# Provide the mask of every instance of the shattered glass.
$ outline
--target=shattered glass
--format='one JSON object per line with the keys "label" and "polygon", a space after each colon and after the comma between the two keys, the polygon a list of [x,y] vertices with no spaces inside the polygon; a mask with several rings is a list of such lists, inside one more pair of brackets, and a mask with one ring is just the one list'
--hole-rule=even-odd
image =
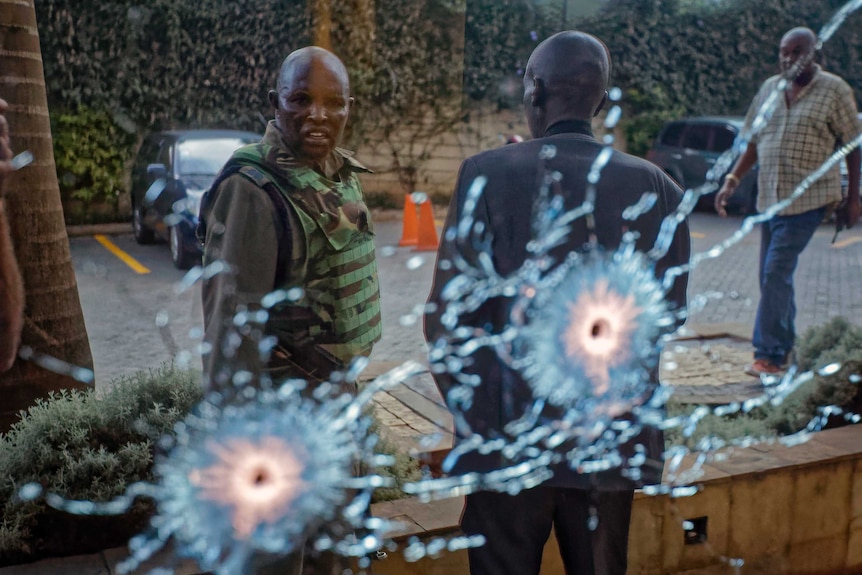
{"label": "shattered glass", "polygon": [[[652,388],[650,377],[665,356],[664,369],[674,370],[673,352],[667,353],[677,325],[715,299],[739,297],[731,293],[692,293],[688,310],[672,310],[664,299],[675,278],[723,255],[762,223],[789,205],[862,141],[862,134],[842,146],[785,199],[761,214],[746,217],[736,232],[705,250],[693,253],[689,264],[672,268],[656,280],[653,267],[668,251],[676,229],[691,213],[701,195],[712,193],[754,136],[768,123],[788,83],[786,78],[761,108],[754,121],[718,159],[703,186],[687,190],[678,209],[664,220],[658,239],[647,253],[638,252],[630,235],[611,253],[592,243],[583,253],[573,253],[563,262],[553,262],[548,253],[565,239],[573,222],[583,219],[592,230],[596,183],[613,152],[614,137],[608,136],[587,177],[588,191],[584,204],[566,212],[552,190],[560,174],[546,173],[532,220],[533,240],[522,268],[504,277],[494,267],[489,246],[472,212],[487,183],[479,177],[470,189],[463,219],[441,241],[471,242],[479,256],[474,263],[461,260],[437,262],[460,272],[444,289],[441,322],[448,333],[428,346],[428,367],[409,361],[366,384],[355,397],[337,392],[338,383],[358,380],[366,361],[358,360],[340,380],[320,387],[311,399],[301,393],[306,383],[294,379],[251,388],[249,374],[235,373],[236,396],[209,396],[161,445],[153,482],[133,484],[122,498],[102,503],[70,500],[30,483],[19,490],[21,500],[43,497],[50,506],[75,514],[120,514],[140,497],[153,499],[159,508],[147,531],[129,541],[131,555],[120,567],[129,573],[172,540],[178,557],[193,558],[204,568],[225,575],[240,574],[253,553],[290,554],[311,538],[316,549],[357,558],[393,545],[386,534],[395,528],[391,521],[371,517],[367,512],[372,492],[392,481],[371,471],[354,474],[357,463],[367,471],[394,463],[378,453],[366,412],[375,395],[427,370],[450,373],[457,382],[446,398],[458,429],[470,437],[453,448],[443,467],[450,468],[464,454],[500,452],[511,465],[482,474],[425,478],[405,485],[403,490],[426,501],[459,496],[482,489],[513,493],[539,485],[551,477],[553,465],[563,464],[586,473],[621,467],[634,478],[645,461],[641,454],[623,458],[619,448],[646,426],[677,430],[690,439],[706,416],[725,417],[749,412],[764,404],[778,405],[816,375],[792,367],[781,377],[762,377],[762,394],[747,400],[697,408],[689,415],[666,417],[664,409],[673,392],[667,387]],[[487,438],[472,433],[464,416],[479,380],[464,371],[464,359],[481,347],[489,349],[530,383],[531,409],[505,425],[505,435]],[[691,447],[675,446],[666,451],[666,482],[642,489],[646,495],[693,496],[703,465],[724,455],[723,448],[751,446],[764,439],[750,436],[727,442],[708,435]],[[496,296],[515,299],[507,329],[499,333],[465,330],[459,320]],[[153,318],[166,346],[179,365],[191,365],[208,352],[200,328],[188,329],[188,339],[199,342],[187,348],[175,342],[170,315],[165,309]],[[409,538],[401,551],[408,562],[484,543],[482,537]],[[23,348],[20,357],[90,385],[95,381],[93,372]],[[861,415],[822,405],[821,413],[803,431],[774,440],[790,446],[805,441],[835,415],[857,424]],[[228,271],[218,262],[207,268],[194,268],[174,287],[177,297],[189,294],[203,279]],[[825,43],[850,14],[862,7],[862,0],[851,0],[819,31],[820,43]],[[655,206],[657,194],[648,192],[622,212],[625,220],[635,221]],[[302,292],[278,290],[261,301],[263,311],[282,301],[301,298]],[[403,326],[417,326],[428,309],[419,302],[397,320]],[[259,316],[240,311],[235,318],[236,329],[265,322],[265,310]],[[404,264],[411,272],[428,267],[429,258],[414,254]],[[606,115],[605,127],[612,132],[623,109],[615,103]],[[834,363],[817,368],[820,375],[836,374],[843,366]],[[551,421],[538,416],[548,404],[561,414]],[[740,569],[745,558],[721,557],[731,568]],[[394,258],[396,249],[384,246],[377,255]],[[429,449],[441,438],[427,435],[422,441]],[[609,99],[619,102],[623,91],[614,87]],[[541,157],[552,158],[556,150],[546,146]],[[260,351],[267,354],[270,342],[262,341]],[[427,201],[417,193],[414,202]]]}

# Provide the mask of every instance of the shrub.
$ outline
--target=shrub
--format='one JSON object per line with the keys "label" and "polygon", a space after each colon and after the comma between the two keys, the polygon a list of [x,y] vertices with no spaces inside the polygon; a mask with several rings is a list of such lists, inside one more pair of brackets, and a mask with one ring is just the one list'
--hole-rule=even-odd
{"label": "shrub", "polygon": [[[143,529],[153,510],[152,501],[138,501],[128,513],[118,517],[74,516],[53,510],[41,500],[21,501],[16,495],[21,486],[37,481],[49,492],[60,493],[66,498],[106,501],[124,493],[131,483],[153,480],[152,471],[154,447],[159,438],[168,433],[203,399],[199,373],[168,366],[115,380],[107,393],[64,391],[37,402],[8,433],[0,436],[0,565],[19,563],[44,556],[86,553],[123,544],[133,535]],[[381,438],[376,452],[395,456],[394,466],[376,470],[378,474],[396,478],[396,487],[377,490],[374,495],[374,502],[406,497],[400,487],[407,481],[420,479],[419,463]],[[372,430],[378,429],[380,424],[373,422]]]}
{"label": "shrub", "polygon": [[631,154],[642,157],[648,152],[664,123],[684,115],[683,107],[674,104],[667,91],[659,86],[647,92],[642,92],[632,88],[626,92],[624,102],[628,115],[623,117],[621,124],[626,143],[626,151]]}
{"label": "shrub", "polygon": [[[797,340],[797,362],[801,370],[814,370],[815,374],[812,393],[801,409],[803,416],[813,417],[817,413],[818,407],[836,406],[848,411],[857,411],[862,409],[862,388],[857,379],[862,373],[862,328],[851,324],[841,317],[836,317],[826,323],[809,329]],[[823,375],[818,371],[833,364],[838,364],[839,369],[828,375]],[[839,421],[832,421],[833,426]]]}
{"label": "shrub", "polygon": [[[836,406],[847,412],[858,414],[862,408],[862,389],[852,376],[862,374],[862,328],[851,324],[842,318],[837,317],[824,324],[810,328],[797,341],[797,363],[801,372],[812,370],[815,377],[803,384],[778,405],[765,404],[746,413],[739,413],[721,417],[710,414],[700,422],[691,438],[685,440],[678,428],[666,432],[666,445],[686,445],[692,448],[702,437],[713,436],[726,440],[748,437],[774,437],[792,434],[804,429],[810,422],[821,414],[824,407]],[[681,404],[672,401],[668,403],[668,416],[689,415],[698,406]],[[823,375],[816,371],[833,364],[839,364],[841,368],[829,375]],[[827,426],[838,426],[846,422],[842,415],[828,419]]]}
{"label": "shrub", "polygon": [[[29,482],[38,481],[49,491],[60,493],[69,498],[106,501],[124,492],[130,483],[151,478],[154,441],[185,416],[202,397],[198,374],[169,367],[119,379],[109,392],[100,398],[94,391],[58,393],[37,402],[11,430],[0,437],[0,507],[3,511],[0,526],[0,563],[21,561],[40,556],[86,552],[121,543],[143,525],[149,509],[148,504],[139,504],[122,518],[76,518],[54,511],[42,501],[22,502],[16,496],[18,489]],[[86,525],[99,526],[104,529],[87,529]]]}
{"label": "shrub", "polygon": [[82,207],[71,211],[71,221],[92,219],[94,214],[89,214],[89,208],[95,204],[105,204],[114,213],[105,215],[114,220],[116,216],[118,198],[125,189],[125,168],[137,138],[135,126],[127,121],[121,126],[110,113],[80,106],[76,111],[69,111],[51,114],[54,153],[59,186],[68,211],[69,200],[79,200]]}
{"label": "shrub", "polygon": [[[759,414],[746,414],[739,413],[726,416],[708,415],[701,419],[691,436],[687,438],[683,437],[682,430],[676,427],[665,431],[665,449],[678,445],[682,445],[691,449],[695,449],[699,441],[706,437],[712,437],[725,441],[730,441],[747,437],[761,438],[774,437],[775,433]],[[689,416],[700,406],[693,404],[683,404],[670,400],[667,405],[668,417]]]}

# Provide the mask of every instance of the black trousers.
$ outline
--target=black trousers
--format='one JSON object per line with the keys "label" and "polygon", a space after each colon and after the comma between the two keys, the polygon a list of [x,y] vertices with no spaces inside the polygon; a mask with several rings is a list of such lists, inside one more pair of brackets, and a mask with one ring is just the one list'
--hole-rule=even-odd
{"label": "black trousers", "polygon": [[322,553],[315,555],[305,551],[278,558],[259,555],[254,557],[247,568],[247,572],[254,575],[341,575],[350,568],[350,563],[347,558],[330,553]]}
{"label": "black trousers", "polygon": [[[537,487],[514,495],[492,492],[478,492],[466,496],[466,505],[461,521],[462,530],[468,535],[481,534],[486,537],[486,545],[469,550],[470,575],[538,575],[541,568],[542,552],[553,525],[567,575],[625,575],[627,567],[627,550],[633,491],[606,492],[554,487]],[[599,521],[593,531],[589,527],[592,506]]]}

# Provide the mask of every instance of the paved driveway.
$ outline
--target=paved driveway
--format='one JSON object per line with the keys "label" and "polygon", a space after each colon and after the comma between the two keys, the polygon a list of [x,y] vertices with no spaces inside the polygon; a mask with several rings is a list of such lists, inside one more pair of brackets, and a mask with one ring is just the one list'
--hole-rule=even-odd
{"label": "paved driveway", "polygon": [[[138,273],[90,235],[71,239],[72,254],[88,331],[95,360],[97,382],[104,383],[117,376],[153,367],[175,358],[199,366],[195,352],[201,336],[201,310],[199,288],[179,289],[185,274],[172,266],[166,245],[137,246],[131,235],[115,235],[107,239],[145,267],[149,273]],[[386,362],[423,358],[425,349],[418,312],[429,290],[434,260],[433,252],[414,252],[409,248],[396,247],[401,233],[401,221],[389,219],[376,224],[383,309],[384,335],[371,360]],[[842,315],[862,325],[862,231],[845,232],[838,243],[831,245],[832,227],[822,226],[802,256],[796,278],[799,330],[821,323],[834,315]],[[699,298],[701,309],[693,312],[688,324],[699,326],[734,324],[743,335],[750,332],[758,302],[757,275],[759,233],[755,231],[717,258],[705,261],[692,273],[689,298]],[[742,223],[739,218],[725,219],[698,213],[691,217],[694,252],[703,252],[730,236]]]}

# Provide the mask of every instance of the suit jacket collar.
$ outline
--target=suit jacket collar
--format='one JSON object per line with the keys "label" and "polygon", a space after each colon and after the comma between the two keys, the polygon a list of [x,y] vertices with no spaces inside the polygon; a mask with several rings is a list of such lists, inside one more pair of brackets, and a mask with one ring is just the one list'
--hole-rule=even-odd
{"label": "suit jacket collar", "polygon": [[544,137],[565,133],[572,133],[586,135],[594,138],[591,128],[590,122],[582,120],[571,119],[573,120],[565,120],[557,122],[547,128],[544,134]]}

